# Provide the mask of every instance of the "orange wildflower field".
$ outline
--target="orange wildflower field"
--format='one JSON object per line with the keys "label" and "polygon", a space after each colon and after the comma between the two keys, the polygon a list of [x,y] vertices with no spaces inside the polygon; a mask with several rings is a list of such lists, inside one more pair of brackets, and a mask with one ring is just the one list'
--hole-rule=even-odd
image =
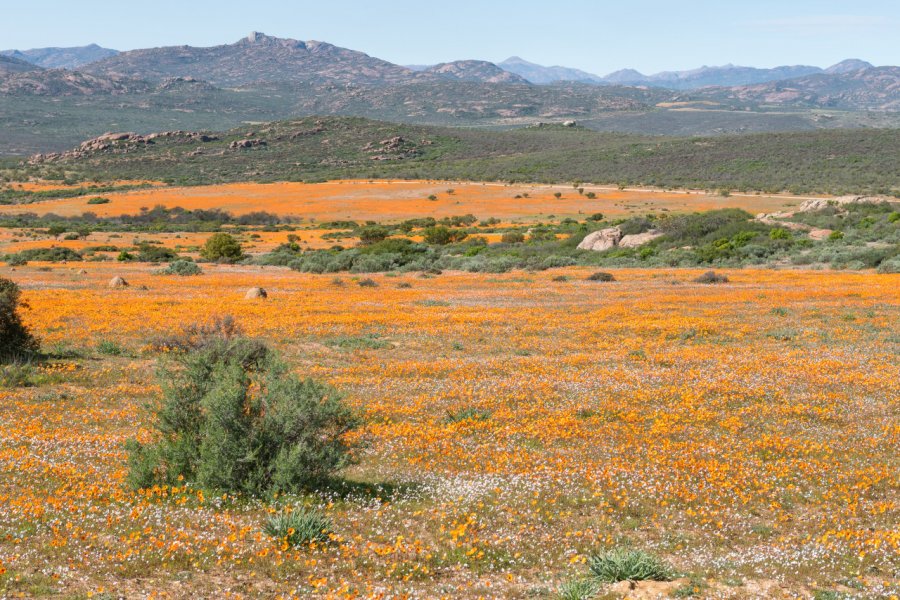
{"label": "orange wildflower field", "polygon": [[142,208],[151,208],[158,205],[188,209],[220,209],[238,216],[261,210],[277,214],[322,221],[349,219],[384,221],[399,221],[415,215],[429,215],[438,218],[469,213],[485,218],[515,219],[524,217],[569,216],[599,212],[616,217],[645,213],[648,209],[677,212],[710,210],[720,208],[742,208],[754,214],[777,212],[799,204],[800,199],[782,196],[740,195],[725,197],[698,192],[679,192],[620,190],[589,186],[582,187],[585,194],[593,192],[597,198],[589,199],[569,186],[434,182],[424,181],[373,181],[350,180],[322,183],[242,183],[187,187],[157,187],[101,194],[111,202],[98,205],[88,205],[89,196],[40,201],[24,205],[0,205],[0,215],[27,212],[75,216],[90,211],[103,218],[136,213]]}
{"label": "orange wildflower field", "polygon": [[[896,275],[800,270],[732,270],[727,284],[697,285],[693,270],[616,270],[614,283],[591,282],[585,268],[503,274],[371,275],[378,287],[362,287],[353,275],[309,275],[274,267],[204,265],[204,275],[187,278],[159,277],[150,265],[85,262],[0,269],[23,288],[25,321],[58,358],[40,367],[40,385],[0,389],[0,596],[220,598],[556,598],[561,584],[583,577],[589,553],[616,547],[640,548],[669,562],[678,574],[673,582],[605,585],[596,597],[833,598],[897,598],[900,588],[900,288]],[[153,437],[146,403],[160,394],[154,366],[167,358],[150,347],[155,338],[216,315],[233,315],[247,334],[270,341],[298,374],[333,383],[365,418],[354,439],[361,442],[345,488],[278,503],[315,503],[334,521],[331,541],[292,549],[262,531],[272,504],[229,495],[211,496],[188,486],[133,492],[124,485],[127,440]],[[516,210],[474,210],[463,188],[451,212],[513,217]],[[131,198],[186,191],[152,190],[124,194],[136,207],[156,200]],[[251,285],[267,289],[267,301],[243,298]],[[130,287],[113,291],[105,284],[116,274],[127,278]]]}

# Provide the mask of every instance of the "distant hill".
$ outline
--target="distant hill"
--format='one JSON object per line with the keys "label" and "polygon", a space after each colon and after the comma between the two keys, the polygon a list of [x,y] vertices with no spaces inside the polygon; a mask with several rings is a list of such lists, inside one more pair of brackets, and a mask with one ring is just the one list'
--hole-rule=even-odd
{"label": "distant hill", "polygon": [[448,63],[444,63],[425,68],[422,72],[442,77],[464,81],[488,83],[508,83],[529,84],[526,79],[516,74],[509,72],[490,62],[474,60],[462,60]]}
{"label": "distant hill", "polygon": [[900,111],[900,67],[874,67],[832,74],[824,73],[781,81],[722,89],[705,90],[705,95],[725,100],[753,104],[768,104],[788,106],[865,110]]}
{"label": "distant hill", "polygon": [[23,60],[13,57],[0,55],[0,77],[7,75],[39,70],[40,68]]}
{"label": "distant hill", "polygon": [[581,70],[557,66],[548,67],[526,61],[519,57],[514,56],[498,64],[499,67],[509,72],[520,76],[532,83],[542,85],[563,82],[604,83],[603,78]]}
{"label": "distant hill", "polygon": [[44,68],[51,69],[55,68],[76,69],[86,64],[118,54],[117,50],[110,49],[101,47],[95,44],[81,47],[58,47],[40,48],[21,51],[17,50],[8,50],[0,52],[0,55],[10,56]]}
{"label": "distant hill", "polygon": [[322,42],[311,41],[307,42],[273,37],[255,32],[235,43],[205,48],[187,46],[167,47],[128,51],[86,66],[84,71],[96,75],[124,77],[154,81],[175,77],[191,77],[206,81],[220,87],[242,87],[262,81],[273,82],[363,84],[393,84],[428,76],[368,55]]}
{"label": "distant hill", "polygon": [[824,70],[824,72],[828,74],[844,74],[860,70],[872,68],[875,67],[871,63],[857,59],[847,59],[836,64]]}
{"label": "distant hill", "polygon": [[602,77],[578,70],[564,67],[546,67],[525,61],[517,56],[497,64],[503,69],[521,76],[533,83],[543,85],[561,82],[578,82],[599,85],[643,86],[663,88],[680,91],[695,90],[710,87],[737,87],[792,79],[821,73],[834,74],[844,74],[863,69],[873,68],[870,63],[856,59],[849,59],[825,69],[813,66],[783,66],[767,69],[730,65],[710,67],[706,66],[692,70],[663,72],[651,75],[645,75],[634,69],[622,69]]}
{"label": "distant hill", "polygon": [[605,81],[622,85],[644,85],[679,90],[688,90],[714,86],[727,87],[754,84],[793,78],[823,72],[820,68],[812,66],[783,66],[770,69],[762,69],[730,65],[714,67],[702,67],[694,70],[665,72],[647,76],[633,70],[618,71],[604,78]]}

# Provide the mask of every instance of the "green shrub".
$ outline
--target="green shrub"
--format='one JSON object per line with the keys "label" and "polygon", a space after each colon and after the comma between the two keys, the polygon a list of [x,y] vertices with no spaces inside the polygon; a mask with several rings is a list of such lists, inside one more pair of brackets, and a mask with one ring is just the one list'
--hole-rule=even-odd
{"label": "green shrub", "polygon": [[233,263],[243,258],[243,251],[239,242],[232,236],[226,233],[214,233],[206,242],[201,250],[200,254],[203,259],[214,262],[222,262]]}
{"label": "green shrub", "polygon": [[390,233],[388,229],[384,227],[375,225],[377,226],[368,226],[364,227],[358,231],[358,234],[361,242],[366,245],[373,244],[377,242],[380,242],[386,239]]}
{"label": "green shrub", "polygon": [[119,356],[124,354],[124,349],[117,343],[111,340],[102,340],[96,344],[96,350],[101,354],[112,356]]}
{"label": "green shrub", "polygon": [[370,278],[359,280],[358,285],[361,287],[379,287],[378,283]]}
{"label": "green shrub", "polygon": [[332,530],[332,522],[328,517],[317,511],[303,508],[298,508],[291,511],[278,514],[271,517],[267,520],[264,529],[265,533],[284,542],[291,547],[295,547],[310,543],[327,541]]}
{"label": "green shrub", "polygon": [[655,556],[639,550],[629,550],[617,548],[610,551],[591,555],[588,560],[588,566],[592,575],[598,580],[605,583],[615,583],[621,581],[671,581],[674,577],[674,573],[670,566],[659,558]]}
{"label": "green shrub", "polygon": [[445,423],[457,423],[465,421],[483,421],[489,419],[492,415],[491,411],[472,407],[468,407],[454,412],[452,411],[447,411],[444,420]]}
{"label": "green shrub", "polygon": [[138,253],[136,257],[136,261],[143,262],[155,263],[164,262],[170,262],[178,259],[178,254],[169,249],[146,243],[143,243],[138,246]]}
{"label": "green shrub", "polygon": [[18,310],[19,306],[28,306],[20,301],[21,292],[16,282],[0,277],[0,362],[8,362],[36,354],[39,349],[38,341],[28,330],[21,320]]}
{"label": "green shrub", "polygon": [[560,600],[590,600],[596,597],[600,589],[598,582],[589,578],[581,578],[577,579],[572,579],[565,582],[560,585],[557,590],[557,598]]}
{"label": "green shrub", "polygon": [[36,248],[24,250],[16,254],[7,255],[4,259],[8,262],[11,260],[55,262],[67,262],[71,261],[76,262],[83,260],[83,256],[77,252],[68,248],[58,247],[52,247],[50,248]]}
{"label": "green shrub", "polygon": [[519,244],[524,242],[525,238],[524,234],[518,231],[510,231],[502,234],[501,238],[501,242],[505,244]]}
{"label": "green shrub", "polygon": [[173,262],[166,268],[157,271],[157,274],[164,275],[192,276],[201,275],[203,272],[202,268],[194,262],[189,260],[180,259]]}
{"label": "green shrub", "polygon": [[605,272],[595,272],[587,278],[588,281],[601,282],[615,282],[615,277],[611,273]]}
{"label": "green shrub", "polygon": [[263,344],[240,337],[212,337],[200,349],[176,356],[174,362],[161,369],[160,378],[163,394],[155,409],[157,441],[146,446],[134,440],[128,443],[129,461],[128,485],[136,489],[158,484],[181,485],[185,482],[207,489],[259,496],[277,492],[297,492],[319,485],[351,462],[351,447],[344,436],[358,425],[358,420],[334,388],[308,379],[300,379]]}
{"label": "green shrub", "polygon": [[92,198],[87,201],[87,205],[99,205],[111,203],[108,198],[100,197],[95,197],[97,198]]}
{"label": "green shrub", "polygon": [[425,242],[429,244],[442,245],[463,241],[469,235],[464,231],[452,230],[444,226],[427,227],[423,232]]}

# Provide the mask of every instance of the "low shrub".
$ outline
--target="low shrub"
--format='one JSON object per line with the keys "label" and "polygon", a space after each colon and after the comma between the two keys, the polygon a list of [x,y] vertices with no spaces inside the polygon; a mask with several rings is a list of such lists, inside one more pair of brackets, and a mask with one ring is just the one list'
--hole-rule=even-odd
{"label": "low shrub", "polygon": [[674,577],[674,573],[670,566],[658,557],[639,550],[618,549],[591,555],[588,559],[588,566],[592,576],[602,583],[614,583],[622,581],[671,581]]}
{"label": "low shrub", "polygon": [[203,272],[202,268],[194,262],[187,260],[181,259],[173,262],[167,267],[158,271],[157,274],[164,275],[191,276],[201,275]]}
{"label": "low shrub", "polygon": [[203,259],[213,262],[220,262],[233,263],[243,258],[243,251],[239,242],[232,236],[226,233],[214,233],[206,242],[201,250],[200,254]]}
{"label": "low shrub", "polygon": [[713,271],[707,271],[693,280],[695,283],[706,284],[712,284],[727,283],[729,280],[727,276],[720,274],[718,274]]}
{"label": "low shrub", "polygon": [[364,279],[362,279],[358,281],[358,285],[361,287],[377,287],[379,286],[377,282],[372,279],[368,278]]}
{"label": "low shrub", "polygon": [[519,244],[524,242],[525,238],[524,234],[518,231],[510,231],[502,234],[501,238],[501,242],[505,244]]}
{"label": "low shrub", "polygon": [[557,588],[557,598],[560,600],[590,600],[596,597],[600,590],[600,586],[598,582],[590,578],[568,579]]}
{"label": "low shrub", "polygon": [[595,282],[615,282],[615,277],[611,273],[605,272],[596,272],[588,276],[587,280]]}
{"label": "low shrub", "polygon": [[330,519],[318,511],[302,508],[298,508],[287,512],[280,513],[269,518],[264,527],[265,533],[272,537],[284,541],[290,548],[312,543],[327,541],[332,530],[332,523]]}

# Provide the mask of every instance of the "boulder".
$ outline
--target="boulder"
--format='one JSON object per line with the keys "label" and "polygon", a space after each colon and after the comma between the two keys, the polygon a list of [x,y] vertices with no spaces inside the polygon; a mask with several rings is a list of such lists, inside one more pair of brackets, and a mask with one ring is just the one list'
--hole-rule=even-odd
{"label": "boulder", "polygon": [[254,299],[266,299],[268,296],[266,290],[260,287],[253,287],[246,292],[245,299],[249,300]]}
{"label": "boulder", "polygon": [[117,276],[109,281],[108,287],[112,289],[118,289],[125,288],[129,286],[128,282],[124,278]]}
{"label": "boulder", "polygon": [[656,230],[652,230],[647,232],[639,234],[626,235],[622,237],[618,244],[618,247],[625,248],[636,248],[648,243],[664,235],[664,234]]}
{"label": "boulder", "polygon": [[617,246],[622,238],[622,231],[617,227],[613,227],[594,232],[585,237],[583,241],[578,245],[578,249],[595,251],[600,252],[608,250]]}

